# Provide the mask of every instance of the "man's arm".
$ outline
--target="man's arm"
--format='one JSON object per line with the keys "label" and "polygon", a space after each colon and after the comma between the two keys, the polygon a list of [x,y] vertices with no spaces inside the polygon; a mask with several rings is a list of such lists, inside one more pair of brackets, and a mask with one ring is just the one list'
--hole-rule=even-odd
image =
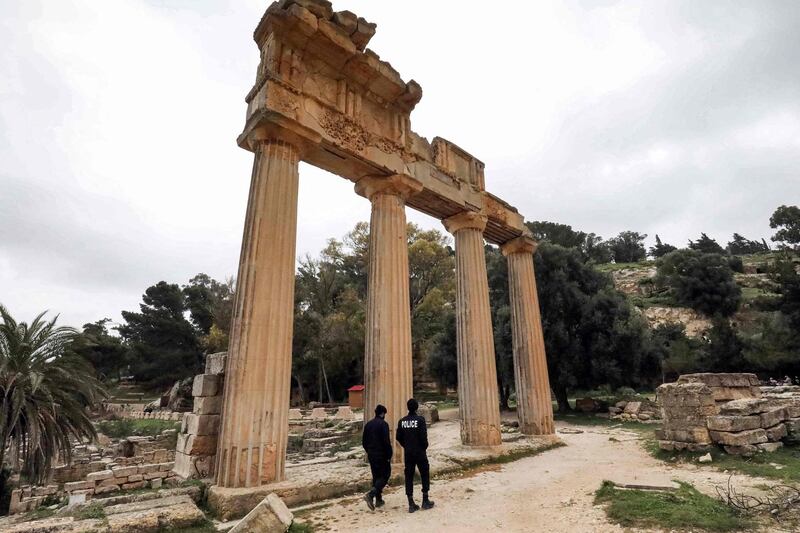
{"label": "man's arm", "polygon": [[364,429],[362,433],[362,446],[365,450],[366,452],[367,448],[367,428],[365,423]]}
{"label": "man's arm", "polygon": [[399,442],[401,446],[404,446],[404,431],[400,424],[399,420],[396,432],[396,440]]}
{"label": "man's arm", "polygon": [[422,438],[423,450],[427,450],[428,446],[427,429],[426,421],[425,421],[424,417],[421,417]]}
{"label": "man's arm", "polygon": [[388,424],[384,422],[382,430],[383,436],[382,434],[382,439],[385,451],[388,458],[391,459],[393,454],[393,450],[390,439],[390,433]]}

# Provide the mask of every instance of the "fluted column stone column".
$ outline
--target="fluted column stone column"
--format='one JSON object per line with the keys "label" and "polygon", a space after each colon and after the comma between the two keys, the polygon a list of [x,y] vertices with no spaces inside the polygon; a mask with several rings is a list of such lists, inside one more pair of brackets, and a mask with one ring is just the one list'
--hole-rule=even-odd
{"label": "fluted column stone column", "polygon": [[501,444],[499,401],[493,336],[489,298],[489,293],[482,232],[486,228],[487,216],[471,212],[464,212],[442,221],[447,230],[455,236],[457,290],[456,302],[457,314],[457,351],[459,408],[461,420],[461,437],[463,445],[492,446]]}
{"label": "fluted column stone column", "polygon": [[[366,420],[370,418],[376,405],[383,404],[387,409],[386,420],[389,426],[391,442],[395,445],[395,433],[398,421],[406,414],[406,403],[413,393],[411,330],[407,228],[404,202],[408,196],[422,190],[420,182],[406,176],[395,175],[387,177],[367,177],[357,181],[356,191],[370,200],[372,205],[370,224],[369,259],[364,368],[366,399],[364,407]],[[402,453],[394,453],[392,462],[402,462]]]}
{"label": "fluted column stone column", "polygon": [[217,458],[217,484],[224,487],[248,487],[283,480],[288,431],[294,297],[299,155],[297,148],[285,142],[271,139],[257,141],[239,267],[224,388],[224,398]]}
{"label": "fluted column stone column", "polygon": [[547,364],[534,267],[533,257],[537,244],[532,238],[522,236],[503,244],[500,251],[507,257],[512,329],[512,339],[518,416],[521,433],[531,435],[544,435],[554,433],[553,413]]}

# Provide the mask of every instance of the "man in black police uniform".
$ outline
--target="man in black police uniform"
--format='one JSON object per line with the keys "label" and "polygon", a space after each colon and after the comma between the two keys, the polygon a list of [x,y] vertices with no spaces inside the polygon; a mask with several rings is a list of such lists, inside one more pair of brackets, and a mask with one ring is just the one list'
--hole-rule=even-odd
{"label": "man in black police uniform", "polygon": [[378,404],[375,409],[375,417],[365,424],[362,439],[362,446],[366,451],[372,474],[372,489],[363,497],[371,510],[383,506],[382,491],[388,482],[391,472],[391,460],[393,452],[390,440],[390,433],[388,424],[384,420],[387,410],[385,406]]}
{"label": "man in black police uniform", "polygon": [[405,470],[404,468],[406,494],[408,499],[410,514],[421,508],[413,500],[413,484],[415,469],[419,469],[422,482],[422,510],[431,509],[435,505],[428,497],[430,485],[429,470],[429,464],[426,451],[428,446],[426,423],[424,417],[417,415],[418,403],[413,397],[407,403],[409,414],[399,420],[396,436],[397,441],[403,446],[404,454]]}

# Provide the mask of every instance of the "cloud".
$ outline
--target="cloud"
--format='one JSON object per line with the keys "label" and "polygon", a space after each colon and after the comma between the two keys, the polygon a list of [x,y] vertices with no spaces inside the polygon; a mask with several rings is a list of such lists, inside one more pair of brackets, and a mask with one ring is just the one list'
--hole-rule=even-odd
{"label": "cloud", "polygon": [[[608,237],[631,228],[680,245],[704,231],[725,242],[735,230],[751,238],[769,237],[768,218],[776,206],[800,197],[800,33],[800,4],[789,2],[634,2],[592,1],[515,3],[335,0],[335,9],[349,9],[379,24],[370,46],[408,78],[421,82],[425,95],[412,116],[413,129],[430,139],[438,134],[455,142],[487,163],[487,188],[514,204],[529,220],[552,219]],[[22,0],[0,4],[0,249],[0,301],[24,319],[48,307],[74,326],[137,307],[144,288],[160,280],[183,283],[199,271],[221,279],[236,272],[252,156],[234,145],[245,115],[244,97],[253,83],[259,55],[251,35],[267,4],[260,0],[138,0],[53,2]],[[351,182],[302,164],[297,256],[320,251],[328,237],[340,236],[369,215],[369,203],[353,193]],[[439,222],[411,211],[408,218],[426,227],[441,228]]]}

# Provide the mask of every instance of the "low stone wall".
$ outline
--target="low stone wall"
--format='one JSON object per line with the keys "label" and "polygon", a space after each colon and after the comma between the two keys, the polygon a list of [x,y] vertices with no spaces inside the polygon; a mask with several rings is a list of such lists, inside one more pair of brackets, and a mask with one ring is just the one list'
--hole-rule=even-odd
{"label": "low stone wall", "polygon": [[141,411],[128,411],[120,414],[125,418],[138,419],[148,419],[172,421],[181,421],[185,413],[168,411],[153,411],[149,412]]}
{"label": "low stone wall", "polygon": [[661,449],[670,451],[675,450],[704,451],[710,448],[712,442],[707,427],[706,421],[707,417],[715,415],[719,412],[712,390],[702,382],[666,383],[657,388],[657,400],[661,408],[663,425],[662,429],[655,431]]}
{"label": "low stone wall", "polygon": [[[63,485],[51,484],[45,487],[24,486],[12,491],[9,514],[15,514],[34,510],[48,499],[61,499],[74,496],[90,500],[92,496],[106,494],[122,490],[138,489],[147,487],[158,488],[165,482],[177,482],[178,478],[173,474],[174,462],[168,461],[157,463],[145,463],[142,456],[133,458],[125,458],[124,464],[112,463],[104,464],[105,468],[87,474],[84,480],[64,483]],[[162,450],[163,454],[153,455],[158,458],[167,457],[167,450]]]}

